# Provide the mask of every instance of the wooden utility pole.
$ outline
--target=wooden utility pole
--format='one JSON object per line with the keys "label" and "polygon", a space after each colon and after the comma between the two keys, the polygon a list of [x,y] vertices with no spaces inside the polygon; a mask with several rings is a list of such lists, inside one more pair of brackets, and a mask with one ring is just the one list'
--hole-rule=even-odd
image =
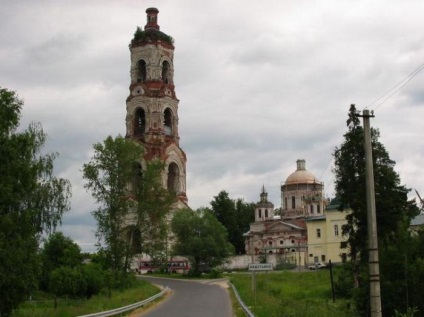
{"label": "wooden utility pole", "polygon": [[370,294],[370,299],[371,317],[382,317],[380,285],[379,263],[378,248],[377,230],[374,183],[373,162],[371,140],[370,117],[374,117],[373,113],[370,114],[369,110],[364,110],[362,115],[364,127],[365,149],[366,173],[367,219],[368,241],[369,251],[369,272]]}

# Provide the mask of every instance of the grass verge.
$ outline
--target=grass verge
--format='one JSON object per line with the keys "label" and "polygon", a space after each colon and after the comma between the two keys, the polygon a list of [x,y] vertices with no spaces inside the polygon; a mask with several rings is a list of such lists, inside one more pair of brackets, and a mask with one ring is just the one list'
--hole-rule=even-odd
{"label": "grass verge", "polygon": [[315,272],[289,272],[285,271],[276,273],[256,273],[256,291],[252,291],[252,281],[251,274],[231,274],[227,276],[237,289],[243,301],[250,309],[256,317],[274,317],[272,316],[284,317],[357,317],[358,315],[350,309],[350,303],[348,299],[336,299],[334,304],[332,300],[329,270],[320,270]]}
{"label": "grass verge", "polygon": [[145,281],[140,280],[135,283],[135,287],[121,291],[113,291],[110,299],[105,291],[97,296],[95,296],[88,300],[80,299],[59,299],[57,310],[54,310],[54,300],[45,300],[39,301],[36,297],[33,301],[22,304],[12,315],[12,317],[72,317],[103,311],[105,311],[124,306],[144,300],[156,294],[160,291],[159,288]]}

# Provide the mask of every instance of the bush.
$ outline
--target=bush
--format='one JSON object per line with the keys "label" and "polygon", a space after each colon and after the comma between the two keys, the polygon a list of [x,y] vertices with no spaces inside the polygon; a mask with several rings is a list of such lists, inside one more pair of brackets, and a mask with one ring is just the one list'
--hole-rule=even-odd
{"label": "bush", "polygon": [[93,295],[97,295],[105,285],[105,279],[104,272],[98,264],[95,264],[91,263],[93,264],[88,264],[84,266],[83,267],[83,274],[86,284],[86,290],[85,295],[87,299],[91,298]]}
{"label": "bush", "polygon": [[211,270],[210,273],[210,277],[213,278],[218,278],[222,277],[222,271],[218,269],[215,268]]}
{"label": "bush", "polygon": [[53,270],[50,274],[49,283],[49,289],[54,295],[59,296],[69,296],[73,298],[79,297],[83,297],[86,293],[87,286],[80,267],[76,267],[72,268],[63,266]]}

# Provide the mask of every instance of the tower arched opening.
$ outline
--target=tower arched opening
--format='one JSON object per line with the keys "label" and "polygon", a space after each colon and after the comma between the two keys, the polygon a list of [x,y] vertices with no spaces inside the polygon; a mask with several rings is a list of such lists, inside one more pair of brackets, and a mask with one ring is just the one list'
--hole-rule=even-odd
{"label": "tower arched opening", "polygon": [[171,109],[167,108],[166,108],[164,112],[164,126],[165,134],[168,135],[172,135],[173,119],[173,115]]}
{"label": "tower arched opening", "polygon": [[144,109],[140,108],[138,108],[135,113],[134,128],[134,135],[140,135],[144,133],[145,132],[146,124],[146,117]]}
{"label": "tower arched opening", "polygon": [[129,246],[129,249],[132,254],[139,254],[142,252],[141,243],[141,233],[140,229],[139,229],[134,226],[132,226],[127,228],[127,242]]}
{"label": "tower arched opening", "polygon": [[140,59],[137,64],[137,80],[140,84],[140,82],[145,82],[146,80],[146,73],[147,75],[146,66],[146,62],[142,59]]}
{"label": "tower arched opening", "polygon": [[165,60],[162,64],[162,79],[163,83],[164,83],[168,84],[170,81],[170,66],[169,62]]}
{"label": "tower arched opening", "polygon": [[137,195],[141,186],[141,182],[143,175],[142,167],[140,163],[138,162],[134,162],[133,170],[132,189],[131,187],[133,195]]}
{"label": "tower arched opening", "polygon": [[179,188],[178,189],[179,177],[179,168],[177,164],[173,162],[169,164],[168,169],[167,187],[168,191],[177,193]]}

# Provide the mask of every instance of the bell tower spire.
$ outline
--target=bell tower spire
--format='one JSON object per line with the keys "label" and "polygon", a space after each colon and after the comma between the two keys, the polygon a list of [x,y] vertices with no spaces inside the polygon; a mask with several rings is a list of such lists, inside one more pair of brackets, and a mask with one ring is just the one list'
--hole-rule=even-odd
{"label": "bell tower spire", "polygon": [[160,31],[158,20],[159,9],[149,7],[146,11],[147,17],[147,23],[143,30],[138,27],[129,46],[131,59],[129,95],[126,102],[127,113],[126,118],[126,137],[136,140],[145,150],[145,155],[140,161],[145,162],[156,159],[164,161],[166,166],[163,177],[164,186],[177,194],[180,203],[187,207],[186,184],[186,155],[179,145],[180,139],[178,129],[178,109],[179,101],[176,96],[174,82],[174,66],[173,62],[174,52],[174,42],[172,37]]}

